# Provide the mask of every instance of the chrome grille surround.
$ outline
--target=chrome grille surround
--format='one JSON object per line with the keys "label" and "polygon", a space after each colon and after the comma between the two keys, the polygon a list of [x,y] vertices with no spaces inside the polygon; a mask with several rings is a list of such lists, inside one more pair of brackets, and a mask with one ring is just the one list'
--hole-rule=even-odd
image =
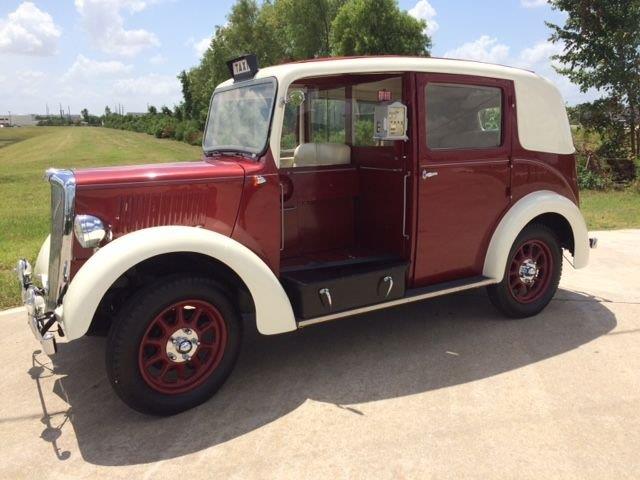
{"label": "chrome grille surround", "polygon": [[51,185],[51,224],[50,251],[48,275],[48,282],[46,294],[46,310],[50,311],[55,309],[58,305],[65,288],[69,280],[71,255],[72,255],[72,241],[76,184],[73,172],[69,170],[48,169],[44,175]]}

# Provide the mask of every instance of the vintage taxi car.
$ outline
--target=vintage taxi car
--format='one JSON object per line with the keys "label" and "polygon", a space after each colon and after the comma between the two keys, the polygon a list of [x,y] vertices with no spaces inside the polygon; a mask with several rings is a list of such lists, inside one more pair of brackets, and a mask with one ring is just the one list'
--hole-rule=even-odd
{"label": "vintage taxi car", "polygon": [[230,373],[241,348],[243,313],[267,336],[315,324],[485,285],[490,301],[507,317],[529,317],[543,310],[555,294],[560,279],[564,249],[571,255],[574,268],[587,266],[590,242],[579,207],[573,142],[563,100],[553,84],[529,71],[469,61],[405,57],[368,57],[312,60],[259,69],[254,55],[229,61],[232,78],[214,89],[203,143],[204,157],[198,162],[70,170],[49,170],[46,175],[51,187],[51,232],[33,267],[23,258],[17,266],[30,326],[48,355],[56,352],[55,334],[72,341],[90,333],[107,333],[106,368],[115,392],[133,409],[154,414],[172,414],[197,405],[216,393]]}

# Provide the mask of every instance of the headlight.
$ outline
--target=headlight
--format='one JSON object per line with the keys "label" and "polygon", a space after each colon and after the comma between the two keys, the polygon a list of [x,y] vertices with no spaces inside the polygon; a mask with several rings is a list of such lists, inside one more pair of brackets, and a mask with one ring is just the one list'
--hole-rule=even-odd
{"label": "headlight", "polygon": [[74,233],[80,244],[84,248],[94,248],[98,246],[102,240],[107,237],[107,231],[102,221],[97,217],[90,215],[76,215],[74,222]]}

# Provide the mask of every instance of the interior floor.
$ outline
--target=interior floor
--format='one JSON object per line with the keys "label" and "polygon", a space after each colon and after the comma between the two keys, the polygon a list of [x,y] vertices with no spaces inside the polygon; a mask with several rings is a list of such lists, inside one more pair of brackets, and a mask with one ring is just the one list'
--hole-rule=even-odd
{"label": "interior floor", "polygon": [[310,252],[293,257],[283,259],[281,263],[281,272],[287,272],[324,267],[344,265],[349,265],[373,262],[381,262],[391,260],[400,259],[398,256],[369,248],[363,247],[351,247],[349,248],[341,248],[322,251]]}

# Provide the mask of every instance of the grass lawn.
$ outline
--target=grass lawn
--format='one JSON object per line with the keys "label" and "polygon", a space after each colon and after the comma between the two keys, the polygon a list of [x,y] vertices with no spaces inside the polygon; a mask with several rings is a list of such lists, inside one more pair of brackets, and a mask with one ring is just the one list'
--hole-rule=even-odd
{"label": "grass lawn", "polygon": [[580,192],[581,209],[590,230],[624,229],[629,228],[640,228],[640,192],[632,189],[618,191],[584,191]]}
{"label": "grass lawn", "polygon": [[20,304],[19,293],[13,269],[18,258],[25,257],[34,262],[39,248],[49,229],[50,190],[48,184],[42,180],[45,168],[83,167],[152,163],[187,160],[197,160],[201,155],[201,149],[184,143],[168,140],[159,140],[149,135],[103,128],[83,127],[33,127],[29,128],[0,128],[0,310]]}
{"label": "grass lawn", "polygon": [[[83,167],[151,163],[198,159],[200,155],[200,148],[169,140],[158,140],[149,135],[102,128],[79,127],[0,128],[0,309],[19,305],[19,290],[12,270],[18,258],[25,257],[34,262],[38,250],[49,230],[49,185],[41,179],[44,170],[49,167]],[[590,229],[640,228],[640,192],[630,191],[598,192],[587,191],[581,194],[582,209]]]}

